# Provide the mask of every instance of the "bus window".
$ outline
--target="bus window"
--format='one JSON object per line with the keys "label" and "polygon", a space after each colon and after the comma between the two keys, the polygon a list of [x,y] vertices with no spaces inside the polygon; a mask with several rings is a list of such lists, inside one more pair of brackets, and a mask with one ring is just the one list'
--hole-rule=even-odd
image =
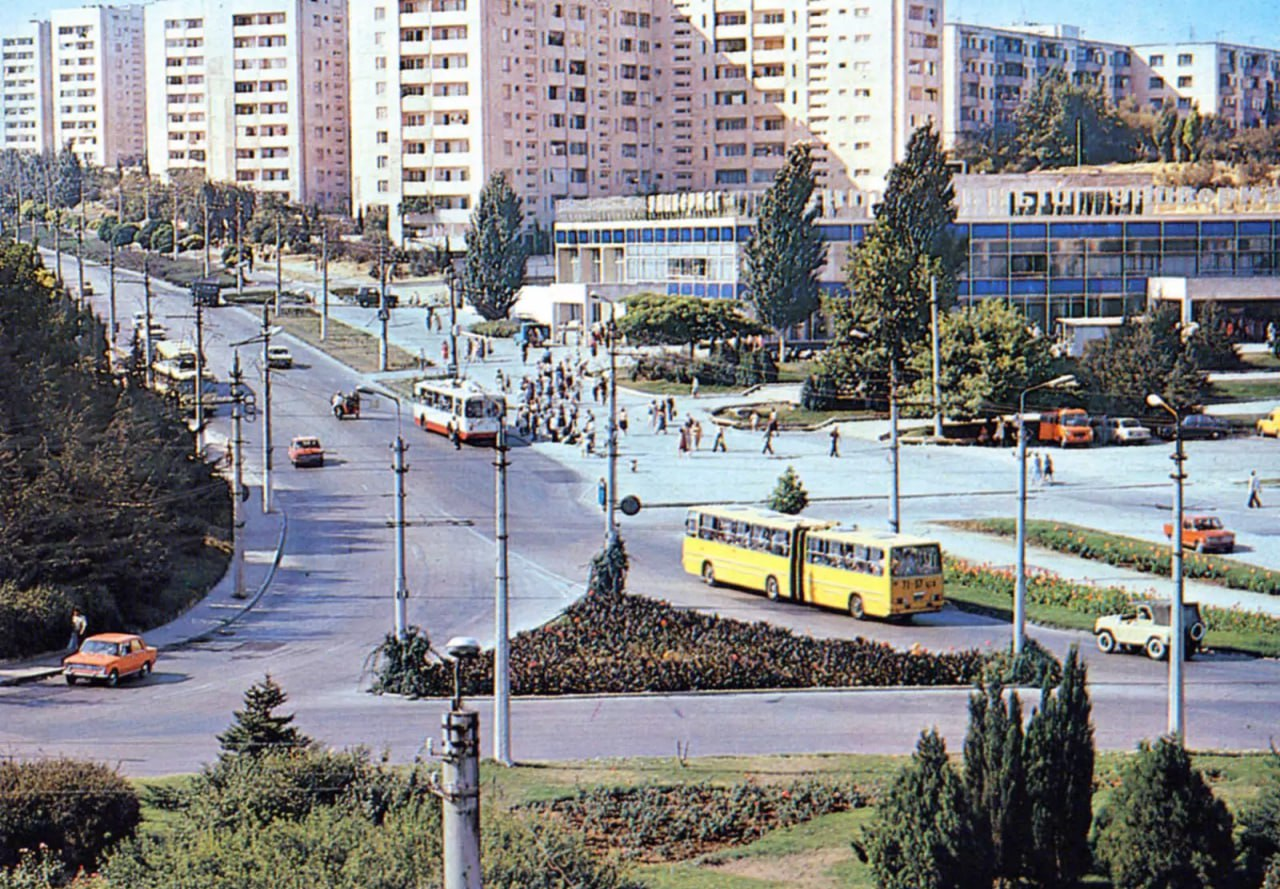
{"label": "bus window", "polygon": [[700,521],[703,517],[696,513],[691,512],[687,514],[685,528],[687,536],[704,536],[699,534],[699,529]]}
{"label": "bus window", "polygon": [[468,398],[465,403],[465,416],[470,419],[479,419],[486,416],[484,400],[480,398]]}
{"label": "bus window", "polygon": [[790,549],[788,532],[784,530],[775,530],[772,534],[771,550],[773,554],[783,556],[789,555]]}
{"label": "bus window", "polygon": [[894,577],[915,577],[936,575],[942,572],[940,550],[936,545],[913,546],[897,547],[894,551]]}

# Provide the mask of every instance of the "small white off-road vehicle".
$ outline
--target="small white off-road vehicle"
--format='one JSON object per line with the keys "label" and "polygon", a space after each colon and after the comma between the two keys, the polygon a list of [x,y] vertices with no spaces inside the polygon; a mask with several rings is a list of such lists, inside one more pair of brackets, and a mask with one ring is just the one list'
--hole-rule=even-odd
{"label": "small white off-road vehicle", "polygon": [[[1167,603],[1139,603],[1132,611],[1121,614],[1101,616],[1095,620],[1094,633],[1099,649],[1105,653],[1136,649],[1144,650],[1149,657],[1156,660],[1164,660],[1168,655],[1171,637],[1171,605]],[[1185,634],[1184,656],[1189,660],[1198,651],[1206,635],[1207,627],[1200,613],[1198,604],[1183,602],[1183,622]]]}

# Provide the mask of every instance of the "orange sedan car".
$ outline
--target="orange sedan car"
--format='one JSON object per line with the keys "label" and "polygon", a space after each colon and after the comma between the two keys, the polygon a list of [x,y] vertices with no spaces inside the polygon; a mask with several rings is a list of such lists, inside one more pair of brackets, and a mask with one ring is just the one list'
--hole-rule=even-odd
{"label": "orange sedan car", "polygon": [[322,467],[324,463],[324,451],[319,438],[312,436],[300,436],[294,438],[289,446],[288,453],[289,458],[295,467],[313,466]]}
{"label": "orange sedan car", "polygon": [[148,646],[138,635],[121,633],[107,633],[91,636],[83,642],[78,651],[63,660],[63,671],[67,685],[74,685],[79,678],[88,681],[100,680],[113,687],[123,678],[135,675],[145,679],[152,671],[158,656],[157,648]]}

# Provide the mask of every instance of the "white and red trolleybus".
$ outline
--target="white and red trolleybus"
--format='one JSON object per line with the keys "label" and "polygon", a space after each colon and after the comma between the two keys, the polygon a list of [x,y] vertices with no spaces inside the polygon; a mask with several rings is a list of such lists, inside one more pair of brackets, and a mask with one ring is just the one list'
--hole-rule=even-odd
{"label": "white and red trolleybus", "polygon": [[453,420],[463,441],[494,441],[505,418],[506,405],[503,394],[487,392],[475,382],[450,380],[426,380],[414,384],[412,410],[414,422],[425,430],[447,435],[449,422]]}

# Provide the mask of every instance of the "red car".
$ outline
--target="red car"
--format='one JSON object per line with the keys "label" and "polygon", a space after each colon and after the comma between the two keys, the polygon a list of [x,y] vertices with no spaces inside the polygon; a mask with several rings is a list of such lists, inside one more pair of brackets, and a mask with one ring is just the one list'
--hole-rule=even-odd
{"label": "red car", "polygon": [[319,439],[313,436],[300,436],[293,439],[288,450],[288,455],[294,467],[315,466],[320,467],[324,466],[324,451]]}
{"label": "red car", "polygon": [[[1184,548],[1191,548],[1199,552],[1220,552],[1231,553],[1234,549],[1234,533],[1224,528],[1220,519],[1214,516],[1190,514],[1183,517],[1182,543]],[[1174,528],[1172,523],[1165,523],[1163,527],[1166,537],[1172,537]]]}
{"label": "red car", "polygon": [[114,688],[122,678],[135,675],[144,678],[152,672],[158,656],[157,648],[148,646],[138,635],[119,633],[106,633],[92,636],[84,640],[78,651],[63,660],[63,671],[67,685],[73,685],[80,679],[87,681],[103,681]]}

